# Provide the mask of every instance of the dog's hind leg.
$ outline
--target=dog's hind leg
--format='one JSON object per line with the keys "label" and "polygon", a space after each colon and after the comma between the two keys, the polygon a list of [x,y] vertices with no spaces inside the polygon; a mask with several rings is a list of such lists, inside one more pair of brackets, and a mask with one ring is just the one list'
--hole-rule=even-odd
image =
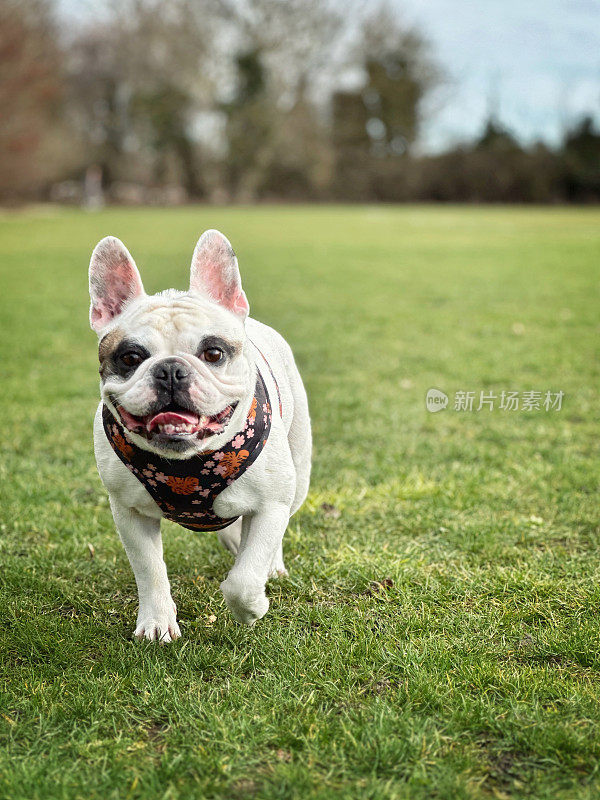
{"label": "dog's hind leg", "polygon": [[242,526],[242,519],[241,517],[230,525],[222,530],[218,532],[218,538],[222,546],[234,555],[237,555],[240,545]]}
{"label": "dog's hind leg", "polygon": [[[235,556],[237,555],[240,545],[242,526],[242,517],[226,528],[218,532],[218,537],[221,545]],[[269,577],[278,577],[288,574],[283,559],[283,554],[282,545],[280,544],[272,560],[269,573]]]}
{"label": "dog's hind leg", "polygon": [[283,560],[283,554],[282,543],[280,543],[271,563],[269,574],[270,579],[289,575],[288,573]]}

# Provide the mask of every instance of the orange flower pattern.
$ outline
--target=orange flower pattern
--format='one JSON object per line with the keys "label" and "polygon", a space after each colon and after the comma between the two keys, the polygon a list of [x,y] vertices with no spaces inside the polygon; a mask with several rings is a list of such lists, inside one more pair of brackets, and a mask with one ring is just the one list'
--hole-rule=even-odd
{"label": "orange flower pattern", "polygon": [[236,474],[238,472],[243,461],[247,459],[249,455],[248,451],[244,449],[237,452],[230,452],[224,455],[220,462],[219,466],[221,470],[220,474],[224,477],[229,477]]}
{"label": "orange flower pattern", "polygon": [[183,477],[167,476],[166,483],[176,494],[187,495],[192,494],[196,489],[198,485],[198,478],[191,476]]}
{"label": "orange flower pattern", "polygon": [[250,411],[248,417],[250,424],[253,424],[255,420],[258,403],[256,396],[255,396],[252,401]]}
{"label": "orange flower pattern", "polygon": [[119,432],[117,432],[114,439],[114,443],[118,450],[126,456],[128,457],[132,455],[133,451],[133,447],[128,443],[123,435]]}
{"label": "orange flower pattern", "polygon": [[161,509],[165,517],[191,530],[214,531],[230,525],[236,518],[223,519],[213,512],[214,501],[219,494],[250,467],[261,453],[269,435],[272,418],[271,407],[263,377],[258,373],[254,396],[243,429],[217,450],[208,451],[188,459],[174,460],[163,458],[137,447],[126,438],[127,434],[105,405],[103,409],[103,420],[106,436],[118,457],[143,485]]}

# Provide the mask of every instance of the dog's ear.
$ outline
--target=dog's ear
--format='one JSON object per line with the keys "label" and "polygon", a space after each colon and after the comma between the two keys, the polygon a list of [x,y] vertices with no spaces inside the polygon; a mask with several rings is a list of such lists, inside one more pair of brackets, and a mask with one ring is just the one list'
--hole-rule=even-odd
{"label": "dog's ear", "polygon": [[199,239],[194,251],[191,267],[190,284],[190,290],[207,295],[211,299],[243,319],[248,315],[249,307],[246,296],[242,288],[237,259],[228,239],[217,230],[206,230]]}
{"label": "dog's ear", "polygon": [[98,333],[121,312],[129,301],[145,293],[139,272],[133,259],[124,244],[117,238],[108,236],[102,239],[96,246],[92,254],[89,270],[89,285],[91,301],[90,312],[90,322],[92,329]]}

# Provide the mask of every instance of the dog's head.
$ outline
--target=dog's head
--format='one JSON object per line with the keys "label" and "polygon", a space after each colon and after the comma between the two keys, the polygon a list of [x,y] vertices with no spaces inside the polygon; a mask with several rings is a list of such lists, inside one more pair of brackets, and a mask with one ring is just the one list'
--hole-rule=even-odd
{"label": "dog's head", "polygon": [[217,231],[209,230],[201,236],[193,253],[189,292],[170,290],[151,296],[146,294],[135,262],[121,241],[107,236],[94,249],[90,264],[91,325],[98,335],[102,398],[111,412],[127,430],[132,441],[140,447],[167,457],[185,458],[212,447],[229,426],[235,426],[244,412],[241,406],[253,389],[254,371],[246,350],[245,321],[249,308],[241,283],[237,260],[229,241]]}

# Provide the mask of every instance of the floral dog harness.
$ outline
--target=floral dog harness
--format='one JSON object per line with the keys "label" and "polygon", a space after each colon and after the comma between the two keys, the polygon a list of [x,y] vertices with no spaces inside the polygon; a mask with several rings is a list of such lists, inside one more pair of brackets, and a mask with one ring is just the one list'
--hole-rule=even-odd
{"label": "floral dog harness", "polygon": [[238,517],[223,518],[216,515],[213,510],[214,500],[224,489],[243,474],[259,455],[267,440],[271,426],[272,410],[263,378],[258,371],[254,396],[243,430],[217,450],[207,451],[187,459],[170,460],[150,453],[131,443],[126,437],[123,429],[105,405],[102,412],[104,429],[108,440],[118,457],[142,484],[163,512],[165,517],[190,530],[205,531],[217,531],[233,523]]}

